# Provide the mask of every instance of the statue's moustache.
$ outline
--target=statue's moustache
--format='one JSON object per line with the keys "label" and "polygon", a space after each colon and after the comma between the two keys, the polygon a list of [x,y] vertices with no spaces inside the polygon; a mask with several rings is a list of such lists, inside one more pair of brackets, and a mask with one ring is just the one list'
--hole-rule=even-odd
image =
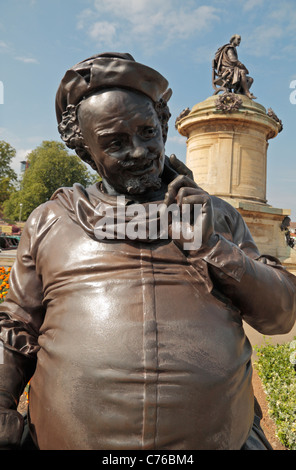
{"label": "statue's moustache", "polygon": [[123,168],[125,169],[137,171],[138,170],[143,170],[151,166],[151,163],[156,160],[160,160],[160,155],[156,154],[150,154],[150,155],[144,158],[134,159],[130,159],[123,161],[119,161],[119,165]]}

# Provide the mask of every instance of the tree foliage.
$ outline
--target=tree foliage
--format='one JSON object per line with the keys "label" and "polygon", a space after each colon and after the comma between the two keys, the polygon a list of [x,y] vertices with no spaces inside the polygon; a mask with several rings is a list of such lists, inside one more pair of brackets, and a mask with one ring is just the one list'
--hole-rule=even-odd
{"label": "tree foliage", "polygon": [[11,219],[18,220],[21,212],[21,217],[23,221],[27,219],[29,215],[36,207],[50,199],[52,195],[58,188],[63,186],[70,187],[76,182],[80,183],[84,186],[89,186],[98,180],[98,176],[91,173],[83,162],[74,154],[70,154],[63,143],[52,141],[45,141],[28,155],[28,167],[24,173],[20,182],[20,189],[14,192],[4,204],[4,214]]}
{"label": "tree foliage", "polygon": [[12,191],[17,180],[17,176],[15,172],[11,167],[11,163],[16,153],[15,149],[8,143],[4,141],[0,141],[0,209],[3,203],[9,196]]}

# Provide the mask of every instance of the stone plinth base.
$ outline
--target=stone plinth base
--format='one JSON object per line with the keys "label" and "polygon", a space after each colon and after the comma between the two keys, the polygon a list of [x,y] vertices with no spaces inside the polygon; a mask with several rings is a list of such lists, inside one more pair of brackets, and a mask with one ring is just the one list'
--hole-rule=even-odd
{"label": "stone plinth base", "polygon": [[287,246],[284,232],[281,229],[281,224],[285,216],[289,216],[291,212],[289,209],[283,209],[275,208],[266,204],[253,203],[225,197],[224,199],[239,211],[247,225],[261,254],[268,254],[277,257],[283,264],[288,257],[290,257],[291,248]]}

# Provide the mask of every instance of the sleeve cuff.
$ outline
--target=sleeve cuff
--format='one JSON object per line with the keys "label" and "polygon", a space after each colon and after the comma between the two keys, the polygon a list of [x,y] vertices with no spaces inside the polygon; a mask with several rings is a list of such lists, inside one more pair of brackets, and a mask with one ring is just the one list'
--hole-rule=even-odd
{"label": "sleeve cuff", "polygon": [[245,256],[243,252],[236,245],[229,241],[219,234],[216,234],[218,241],[215,245],[203,258],[206,262],[221,271],[221,277],[224,277],[223,274],[232,278],[239,282],[242,278],[245,272]]}

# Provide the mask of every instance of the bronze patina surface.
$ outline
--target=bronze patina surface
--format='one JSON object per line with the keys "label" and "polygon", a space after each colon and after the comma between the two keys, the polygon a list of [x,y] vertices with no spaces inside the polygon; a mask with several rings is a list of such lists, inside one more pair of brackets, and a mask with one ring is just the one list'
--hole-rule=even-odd
{"label": "bronze patina surface", "polygon": [[[242,325],[243,319],[259,331],[267,335],[287,333],[295,322],[296,280],[273,257],[259,253],[247,227],[239,213],[223,200],[209,195],[192,180],[189,170],[173,156],[169,159],[164,155],[169,113],[167,102],[171,94],[166,80],[157,72],[135,61],[130,55],[107,53],[83,61],[67,72],[57,93],[56,106],[59,129],[63,140],[100,173],[103,182],[86,189],[78,184],[57,190],[50,200],[33,211],[26,224],[11,273],[9,295],[0,308],[0,338],[4,347],[3,362],[0,366],[0,448],[19,448],[23,433],[23,417],[15,410],[19,397],[30,378],[29,426],[34,445],[41,450],[111,449],[116,450],[143,449],[269,449],[269,445],[261,431],[255,411],[252,384],[251,347]],[[146,231],[139,239],[132,239],[115,230],[114,239],[98,239],[96,231],[105,207],[124,214],[121,229],[131,222],[127,212],[139,204],[146,208],[160,203],[202,207],[197,219],[203,239],[198,249],[184,249],[184,238],[156,236],[152,239]]]}

